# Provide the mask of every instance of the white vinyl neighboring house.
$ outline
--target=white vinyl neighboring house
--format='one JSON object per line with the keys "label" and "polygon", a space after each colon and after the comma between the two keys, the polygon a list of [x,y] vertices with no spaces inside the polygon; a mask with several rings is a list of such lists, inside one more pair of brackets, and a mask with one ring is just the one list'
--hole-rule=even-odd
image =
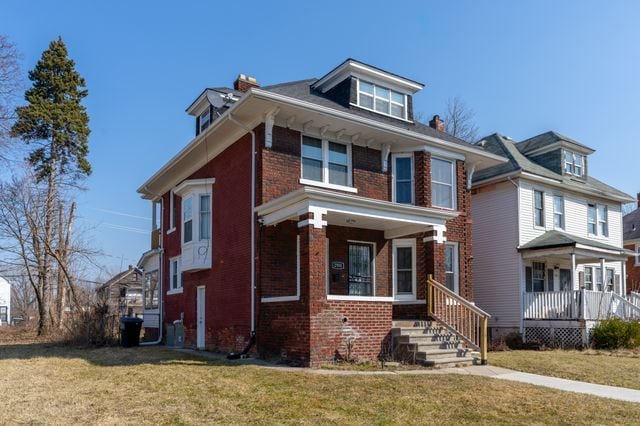
{"label": "white vinyl neighboring house", "polygon": [[0,276],[0,326],[8,326],[11,322],[11,287],[10,283],[6,280]]}
{"label": "white vinyl neighboring house", "polygon": [[554,132],[548,132],[518,143],[500,134],[493,134],[478,142],[489,151],[508,158],[508,163],[480,171],[473,176],[472,209],[473,218],[474,292],[476,303],[492,315],[489,326],[494,338],[510,331],[520,331],[526,339],[548,344],[577,345],[588,343],[589,330],[598,320],[608,317],[640,318],[640,309],[626,301],[624,281],[627,256],[634,254],[623,248],[621,205],[635,199],[589,176],[588,158],[595,150]]}

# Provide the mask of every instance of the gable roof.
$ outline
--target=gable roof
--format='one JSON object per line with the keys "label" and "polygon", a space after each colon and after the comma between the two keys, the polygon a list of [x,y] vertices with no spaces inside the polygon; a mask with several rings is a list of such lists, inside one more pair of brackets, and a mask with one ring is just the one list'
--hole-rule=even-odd
{"label": "gable roof", "polygon": [[100,290],[106,288],[123,280],[128,277],[134,273],[143,274],[137,267],[132,267],[128,269],[117,274],[110,279],[106,282],[98,287],[97,290]]}
{"label": "gable roof", "polygon": [[640,240],[640,208],[638,208],[623,217],[623,240],[626,241],[636,240]]}
{"label": "gable roof", "polygon": [[319,91],[312,88],[313,84],[318,81],[316,78],[279,84],[261,87],[262,90],[294,98],[300,100],[367,118],[374,118],[379,121],[401,128],[454,143],[469,148],[479,148],[484,150],[483,147],[469,143],[446,133],[438,131],[418,121],[410,122],[389,117],[373,112],[368,111],[357,107],[352,108],[348,108],[324,95]]}
{"label": "gable roof", "polygon": [[550,184],[554,184],[563,188],[607,199],[612,199],[622,202],[634,201],[633,197],[590,176],[579,179],[557,173],[541,165],[534,162],[524,155],[513,140],[498,133],[494,133],[478,142],[488,151],[507,158],[508,162],[476,172],[473,176],[473,183],[476,184],[499,176],[524,172],[543,178],[550,179]]}
{"label": "gable roof", "polygon": [[573,139],[569,138],[554,131],[549,131],[525,140],[516,144],[518,150],[524,154],[526,154],[545,147],[558,143],[565,142],[571,145],[573,145],[581,149],[590,153],[594,153],[593,149]]}

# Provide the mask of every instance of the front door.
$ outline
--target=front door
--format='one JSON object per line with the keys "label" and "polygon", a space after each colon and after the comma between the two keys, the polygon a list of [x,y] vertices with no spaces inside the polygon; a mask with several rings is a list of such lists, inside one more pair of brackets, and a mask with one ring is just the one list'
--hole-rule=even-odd
{"label": "front door", "polygon": [[363,243],[349,243],[349,295],[360,296],[374,296],[373,289],[373,270],[372,257],[373,248],[371,244]]}
{"label": "front door", "polygon": [[200,285],[197,289],[197,310],[196,314],[197,320],[197,349],[204,349],[205,345],[205,287]]}

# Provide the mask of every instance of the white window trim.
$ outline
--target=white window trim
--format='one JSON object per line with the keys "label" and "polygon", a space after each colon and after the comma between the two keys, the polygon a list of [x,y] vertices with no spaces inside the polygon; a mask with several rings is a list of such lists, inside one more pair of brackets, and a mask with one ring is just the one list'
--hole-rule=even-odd
{"label": "white window trim", "polygon": [[635,250],[636,254],[635,259],[635,266],[640,266],[640,243],[636,243],[635,246]]}
{"label": "white window trim", "polygon": [[[459,294],[459,242],[446,242],[445,245],[453,248],[453,265],[454,285],[454,289],[453,291],[457,294]],[[445,268],[445,277],[447,272]]]}
{"label": "white window trim", "polygon": [[[360,101],[360,78],[356,78],[356,89],[357,93],[356,100],[357,98],[356,104],[351,103],[351,104],[368,111],[400,120],[411,122],[408,118],[408,99],[407,95],[389,87],[370,81],[366,81],[366,83],[371,84],[374,88],[374,92],[372,95],[366,94],[367,96],[371,96],[373,99],[373,108],[369,108],[362,105]],[[404,96],[404,116],[400,117],[390,114],[391,104],[401,105],[400,104],[391,100],[391,93],[388,100],[390,105],[389,109],[389,113],[382,112],[375,109],[375,101],[377,96],[375,87],[378,87],[400,94]],[[380,97],[381,100],[385,98]]]}
{"label": "white window trim", "polygon": [[[565,199],[563,195],[558,194],[554,194],[553,197],[553,225],[554,229],[558,229],[565,230],[566,228],[566,221],[565,210],[566,212],[565,203]],[[556,198],[560,198],[562,202],[562,209],[561,213],[556,211],[556,206],[555,202]],[[555,223],[555,218],[556,214],[560,214],[562,216],[561,225],[562,226],[557,227]]]}
{"label": "white window trim", "polygon": [[[394,239],[392,242],[392,277],[393,299],[395,301],[409,300],[414,301],[417,299],[416,294],[417,287],[416,276],[416,239]],[[396,249],[400,247],[412,247],[412,294],[397,294],[397,262]]]}
{"label": "white window trim", "polygon": [[[204,241],[208,242],[212,241],[213,235],[213,191],[210,186],[215,183],[215,179],[195,180],[190,182],[186,181],[178,187],[177,194],[181,195],[182,199],[182,207],[187,199],[192,199],[192,239],[188,242],[184,242],[184,208],[182,209],[180,217],[181,221],[181,246],[184,247],[200,243]],[[209,195],[209,214],[210,218],[209,239],[200,239],[200,203],[202,195]]]}
{"label": "white window trim", "polygon": [[[181,261],[180,256],[176,256],[169,259],[169,280],[168,291],[165,293],[168,295],[178,294],[183,293],[183,288],[181,266]],[[173,270],[173,263],[176,262],[177,274],[177,287],[172,289],[174,271]]]}
{"label": "white window trim", "polygon": [[[348,192],[357,193],[357,189],[353,187],[352,144],[335,141],[324,138],[319,138],[315,136],[301,133],[300,140],[300,175],[299,184],[313,186],[329,189],[339,190]],[[302,151],[303,147],[303,139],[305,136],[311,138],[321,140],[322,158],[322,182],[304,178],[303,161],[303,155]],[[347,146],[347,186],[329,183],[329,142]]]}
{"label": "white window trim", "polygon": [[585,289],[588,289],[587,282],[587,275],[586,273],[587,269],[590,270],[590,275],[591,279],[590,284],[591,282],[591,287],[590,291],[595,289],[595,278],[594,280],[595,268],[592,266],[588,266],[588,265],[584,267],[584,279],[583,284]]}
{"label": "white window trim", "polygon": [[433,180],[433,161],[431,164],[431,179],[432,207],[435,207],[448,210],[457,210],[457,167],[456,160],[446,158],[437,156],[431,156],[432,160],[434,159],[451,163],[451,177],[452,175],[451,191],[452,207],[440,206],[434,204],[433,199],[434,199],[433,192],[433,184],[436,183],[442,185],[449,185],[442,182],[437,182]]}
{"label": "white window trim", "polygon": [[[570,150],[564,149],[564,156],[563,160],[564,162],[564,170],[565,174],[567,174],[579,177],[584,177],[584,160],[585,156],[576,152]],[[579,156],[581,160],[579,165],[581,172],[580,174],[575,172],[575,166],[577,163],[576,159]],[[567,154],[571,154],[571,163],[566,158]],[[572,171],[567,171],[567,167],[570,163]]]}
{"label": "white window trim", "polygon": [[394,302],[394,297],[374,296],[360,296],[338,295],[327,295],[327,300],[340,301],[351,301],[374,302]]}
{"label": "white window trim", "polygon": [[[540,189],[534,188],[532,190],[532,197],[533,225],[534,229],[546,229],[546,212],[545,205],[546,207],[545,196],[545,191]],[[543,222],[542,225],[537,225],[536,222],[536,192],[540,192],[542,195],[542,218]]]}
{"label": "white window trim", "polygon": [[397,158],[410,158],[411,162],[411,205],[415,205],[415,169],[414,158],[413,153],[393,153],[392,156],[392,201],[396,203],[396,162],[395,162]]}
{"label": "white window trim", "polygon": [[169,194],[169,228],[166,232],[168,235],[176,230],[174,213],[175,209],[175,194],[173,189],[172,189]]}
{"label": "white window trim", "polygon": [[[603,239],[609,238],[610,234],[609,207],[607,204],[599,203],[595,203],[587,202],[587,230],[588,236],[593,237],[599,237]],[[595,206],[595,233],[592,233],[589,228],[589,205]],[[604,207],[606,212],[607,220],[602,222],[600,215],[600,207]],[[600,223],[606,223],[607,232],[604,234],[600,232]]]}
{"label": "white window trim", "polygon": [[[199,114],[198,115],[198,132],[199,134],[204,132],[207,128],[211,126],[212,122],[212,117],[210,107],[207,103],[207,107]],[[208,122],[207,127],[203,129],[202,126],[202,117],[206,115],[208,115]]]}
{"label": "white window trim", "polygon": [[[193,212],[194,210],[194,205],[199,206],[195,203],[193,198],[197,198],[198,197],[193,197],[193,193],[182,197],[181,204],[181,235],[182,247],[194,243],[194,230],[196,223]],[[185,212],[185,202],[191,202],[191,231],[191,240],[187,242],[184,240],[185,236],[185,222],[187,221],[184,216]]]}

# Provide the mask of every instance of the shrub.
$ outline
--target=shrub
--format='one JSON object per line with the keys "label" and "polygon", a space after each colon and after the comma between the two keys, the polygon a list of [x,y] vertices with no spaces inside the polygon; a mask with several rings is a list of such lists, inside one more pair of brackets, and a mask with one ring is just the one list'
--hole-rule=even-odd
{"label": "shrub", "polygon": [[119,316],[112,312],[108,304],[102,300],[88,305],[79,310],[70,314],[65,324],[66,328],[66,340],[70,343],[79,345],[100,346],[109,346],[117,343],[119,339]]}
{"label": "shrub", "polygon": [[640,346],[640,322],[636,321],[626,321],[616,318],[601,321],[592,331],[593,345],[599,349],[616,349],[621,348],[632,349]]}

